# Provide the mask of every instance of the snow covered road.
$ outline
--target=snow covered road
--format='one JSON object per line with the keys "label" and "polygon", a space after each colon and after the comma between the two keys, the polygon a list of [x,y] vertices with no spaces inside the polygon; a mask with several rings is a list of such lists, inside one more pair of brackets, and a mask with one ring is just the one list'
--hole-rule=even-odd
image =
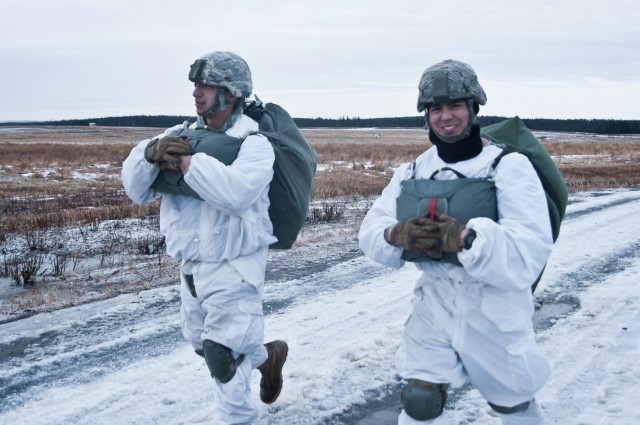
{"label": "snow covered road", "polygon": [[[39,315],[0,326],[0,424],[175,424],[212,423],[211,382],[205,363],[181,340],[178,319],[179,298],[175,286]],[[540,307],[535,316],[538,339],[553,366],[553,375],[538,396],[551,424],[640,424],[640,287],[637,282],[640,274],[640,189],[583,193],[573,196],[560,236],[536,294]],[[382,267],[359,255],[322,270],[281,281],[268,281],[265,289],[266,339],[285,338],[290,346],[283,392],[274,406],[263,406],[259,425],[328,424],[372,425],[393,423],[398,405],[397,391],[401,384],[395,374],[394,355],[410,306],[411,290],[418,273],[411,264],[396,271]],[[466,387],[454,393],[448,406],[451,424],[499,424],[475,389]],[[255,372],[253,389],[258,389],[259,374]]]}

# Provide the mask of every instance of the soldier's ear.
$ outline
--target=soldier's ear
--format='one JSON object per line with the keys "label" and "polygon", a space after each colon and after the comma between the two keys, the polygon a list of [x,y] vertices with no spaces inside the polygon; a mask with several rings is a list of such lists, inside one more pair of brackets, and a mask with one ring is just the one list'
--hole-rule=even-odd
{"label": "soldier's ear", "polygon": [[235,102],[238,98],[238,97],[233,95],[229,90],[225,88],[224,93],[224,95],[225,103],[228,104]]}

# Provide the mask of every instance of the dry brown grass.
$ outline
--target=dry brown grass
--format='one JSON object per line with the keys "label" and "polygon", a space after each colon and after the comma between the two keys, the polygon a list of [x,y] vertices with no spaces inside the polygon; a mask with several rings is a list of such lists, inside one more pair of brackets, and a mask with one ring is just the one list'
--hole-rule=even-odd
{"label": "dry brown grass", "polygon": [[614,139],[594,140],[587,139],[579,142],[548,142],[543,144],[550,155],[557,157],[578,155],[585,156],[600,156],[599,160],[606,159],[610,159],[620,161],[640,161],[640,139],[633,141],[618,141]]}
{"label": "dry brown grass", "polygon": [[6,143],[0,144],[0,154],[7,164],[13,164],[20,170],[28,170],[38,166],[56,167],[69,166],[79,166],[104,163],[119,164],[125,159],[131,149],[130,145],[118,144],[70,144],[36,143],[32,142],[28,144],[18,143]]}
{"label": "dry brown grass", "polygon": [[634,163],[616,163],[572,164],[561,164],[560,168],[570,192],[574,192],[590,190],[597,188],[606,188],[635,187],[640,186],[640,163],[636,162]]}
{"label": "dry brown grass", "polygon": [[[369,131],[365,130],[331,129],[304,129],[303,133],[313,146],[317,153],[320,163],[326,163],[338,161],[363,163],[367,162],[374,163],[391,163],[395,164],[410,161],[431,145],[426,136],[426,131],[419,129],[408,129],[382,130],[378,129]],[[380,138],[374,138],[374,134],[378,134]]]}
{"label": "dry brown grass", "polygon": [[345,198],[353,200],[364,197],[372,196],[381,193],[382,189],[388,184],[390,176],[384,173],[368,172],[346,168],[335,168],[329,171],[317,173],[315,180],[314,195],[314,200],[323,200],[335,198]]}
{"label": "dry brown grass", "polygon": [[71,127],[67,128],[47,127],[35,127],[11,131],[0,129],[0,156],[3,160],[0,169],[0,241],[4,240],[4,235],[36,228],[45,228],[76,224],[95,224],[99,221],[157,214],[158,207],[157,203],[141,206],[136,205],[126,199],[119,177],[122,163],[136,141],[158,134],[162,130],[125,128],[112,129]]}

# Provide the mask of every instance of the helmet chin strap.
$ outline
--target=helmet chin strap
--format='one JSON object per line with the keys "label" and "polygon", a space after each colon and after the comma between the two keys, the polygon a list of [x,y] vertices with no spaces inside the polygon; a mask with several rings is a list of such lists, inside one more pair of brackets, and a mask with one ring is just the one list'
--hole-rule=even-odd
{"label": "helmet chin strap", "polygon": [[223,87],[219,87],[217,95],[213,104],[211,108],[203,114],[200,115],[204,118],[214,115],[218,110],[222,111],[226,111],[226,105],[224,97],[225,92]]}
{"label": "helmet chin strap", "polygon": [[[224,122],[221,127],[212,129],[216,131],[224,132],[228,129],[233,126],[236,121],[243,115],[244,109],[241,105],[244,105],[244,98],[238,98],[237,102],[231,103],[227,103],[225,107],[218,110],[226,110],[231,104],[232,110]],[[207,117],[212,119],[213,115],[209,112],[216,109],[212,107],[207,114],[202,114],[198,116],[197,126],[201,127],[210,128],[207,121]],[[218,102],[216,99],[216,103]]]}
{"label": "helmet chin strap", "polygon": [[215,104],[213,105],[218,104],[219,106],[221,111],[227,110],[226,109],[226,105],[224,97],[225,91],[223,88],[218,88],[218,93]]}

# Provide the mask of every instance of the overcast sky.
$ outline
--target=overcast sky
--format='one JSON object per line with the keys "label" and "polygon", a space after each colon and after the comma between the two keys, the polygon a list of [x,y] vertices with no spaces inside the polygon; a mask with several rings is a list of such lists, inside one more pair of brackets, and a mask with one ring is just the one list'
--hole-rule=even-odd
{"label": "overcast sky", "polygon": [[263,100],[282,104],[294,117],[383,117],[416,115],[417,84],[424,68],[445,59],[458,59],[473,65],[489,99],[481,114],[530,118],[595,118],[640,119],[640,3],[636,0],[486,0],[437,1],[421,0],[331,0],[229,1],[201,0],[2,0],[0,20],[0,120],[48,120],[144,114],[194,115],[192,84],[187,78],[189,67],[196,58],[213,50],[231,50],[245,57],[253,72],[254,90]]}

